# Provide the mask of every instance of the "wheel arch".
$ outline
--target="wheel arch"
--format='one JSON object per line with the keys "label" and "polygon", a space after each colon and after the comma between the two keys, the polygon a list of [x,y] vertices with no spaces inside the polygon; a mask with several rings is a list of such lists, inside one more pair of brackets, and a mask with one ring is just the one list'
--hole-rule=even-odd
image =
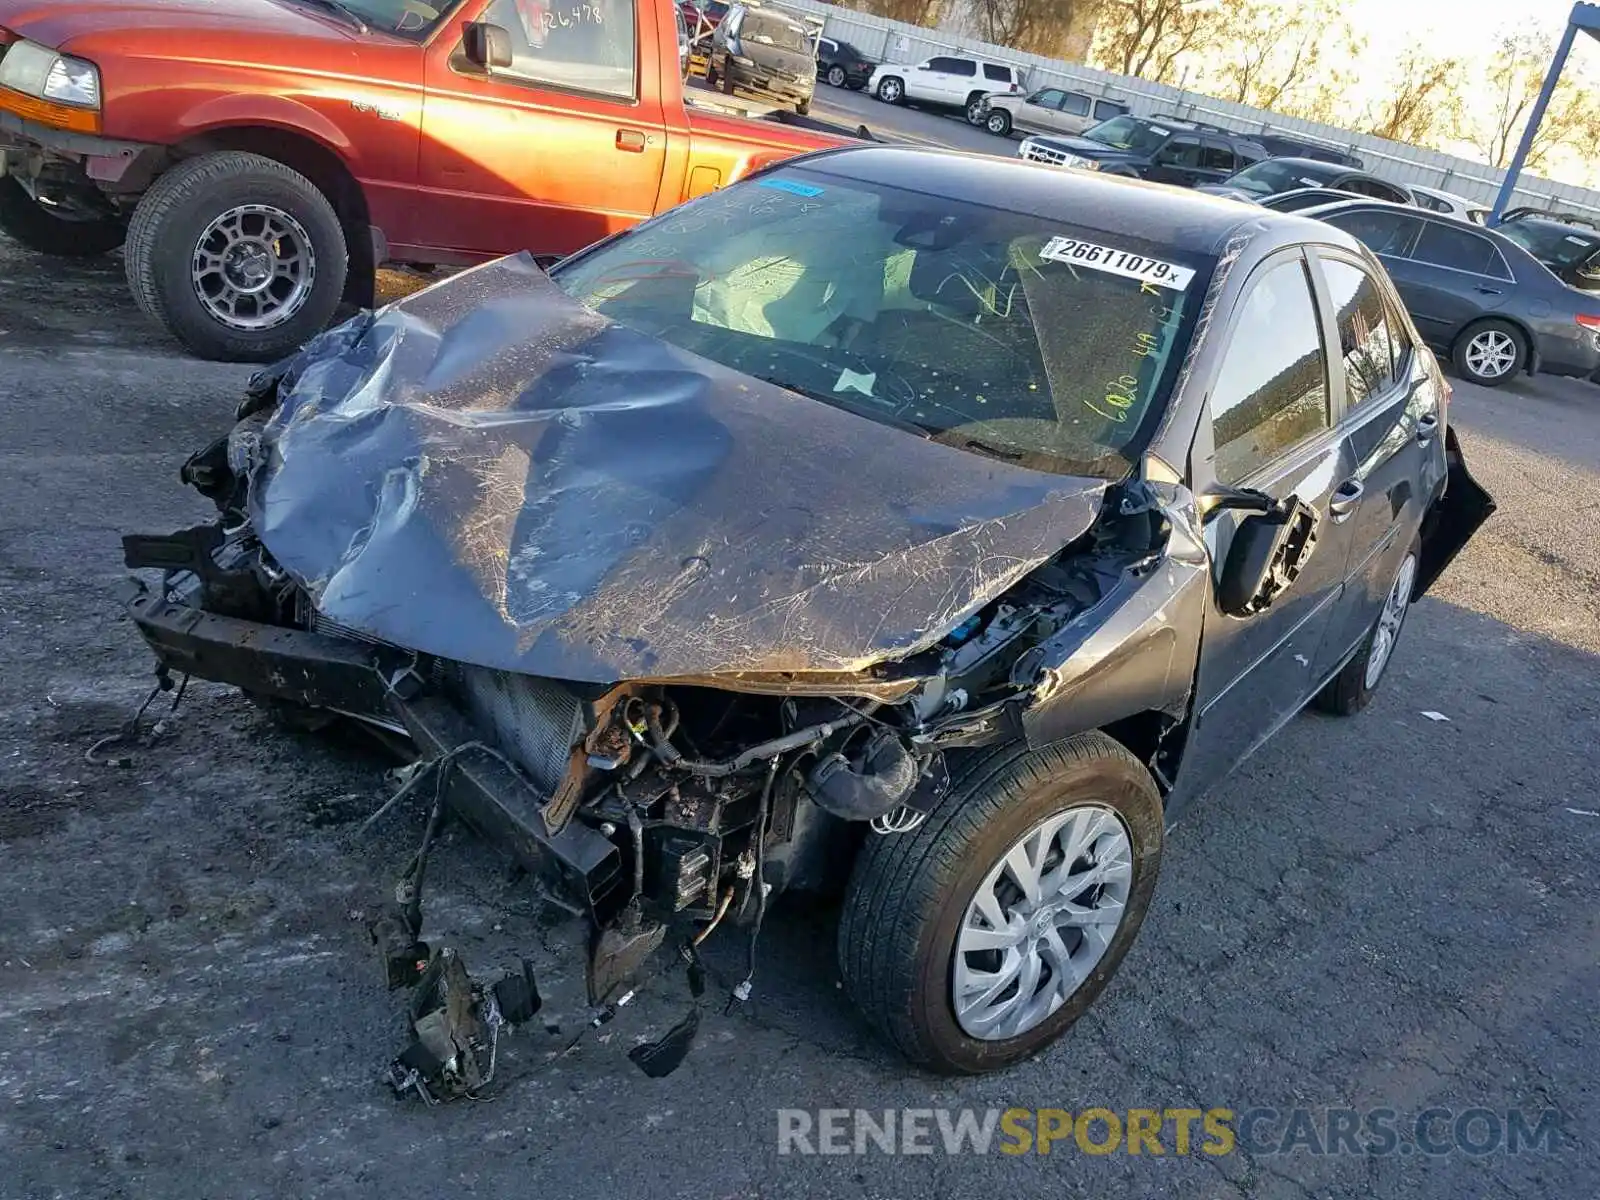
{"label": "wheel arch", "polygon": [[220,151],[237,151],[255,154],[278,162],[303,175],[330,201],[344,231],[350,260],[346,297],[347,301],[363,306],[372,306],[376,269],[385,254],[378,245],[382,234],[373,227],[366,193],[337,146],[301,127],[256,122],[217,125],[191,136],[173,148],[174,156],[184,158]]}

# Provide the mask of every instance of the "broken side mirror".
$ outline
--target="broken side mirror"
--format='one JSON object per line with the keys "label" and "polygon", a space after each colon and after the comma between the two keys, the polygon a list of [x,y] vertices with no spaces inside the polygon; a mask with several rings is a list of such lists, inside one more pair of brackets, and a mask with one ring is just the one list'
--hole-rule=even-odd
{"label": "broken side mirror", "polygon": [[465,24],[463,38],[463,52],[468,61],[485,70],[511,67],[513,60],[510,34],[505,28],[488,22],[474,22]]}
{"label": "broken side mirror", "polygon": [[1275,598],[1295,581],[1316,545],[1318,520],[1316,511],[1293,496],[1282,502],[1270,502],[1272,507],[1243,518],[1234,532],[1217,587],[1217,606],[1228,615],[1246,617],[1270,607]]}

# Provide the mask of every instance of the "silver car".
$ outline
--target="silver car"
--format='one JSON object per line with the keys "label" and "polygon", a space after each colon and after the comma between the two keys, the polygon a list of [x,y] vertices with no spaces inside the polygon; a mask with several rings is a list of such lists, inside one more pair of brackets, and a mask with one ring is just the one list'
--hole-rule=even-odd
{"label": "silver car", "polygon": [[1009,136],[1014,130],[1026,133],[1052,133],[1076,135],[1103,121],[1128,112],[1128,105],[1059,87],[1044,87],[1027,96],[999,93],[982,96],[968,106],[967,115],[969,123],[982,127],[996,136]]}

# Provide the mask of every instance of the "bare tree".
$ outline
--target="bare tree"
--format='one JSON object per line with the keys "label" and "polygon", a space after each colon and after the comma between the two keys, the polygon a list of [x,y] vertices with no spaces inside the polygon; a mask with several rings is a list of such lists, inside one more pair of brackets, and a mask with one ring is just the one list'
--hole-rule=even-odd
{"label": "bare tree", "polygon": [[1105,68],[1159,82],[1172,82],[1177,78],[1179,59],[1208,47],[1216,30],[1216,0],[1111,0],[1104,8],[1096,40],[1095,57]]}
{"label": "bare tree", "polygon": [[[1502,38],[1490,63],[1474,143],[1492,167],[1508,166],[1526,126],[1556,48],[1553,38],[1540,35],[1507,35]],[[1600,138],[1600,108],[1569,65],[1553,95],[1525,165],[1532,170],[1544,169],[1551,154],[1557,147],[1581,150],[1593,147]]]}
{"label": "bare tree", "polygon": [[1328,53],[1344,43],[1347,47],[1353,36],[1349,21],[1341,14],[1333,0],[1316,0],[1291,6],[1276,0],[1225,0],[1216,17],[1219,58],[1227,64],[1214,76],[1219,97],[1265,109],[1281,110],[1301,92],[1319,83],[1325,57],[1337,60],[1337,54]]}
{"label": "bare tree", "polygon": [[1028,52],[1061,57],[1076,57],[1081,53],[1073,44],[1085,23],[1094,17],[1101,7],[1101,0],[970,0],[969,9],[980,35],[988,42]]}
{"label": "bare tree", "polygon": [[846,6],[874,15],[907,23],[931,28],[938,25],[945,11],[945,0],[855,0]]}
{"label": "bare tree", "polygon": [[1459,59],[1434,57],[1413,48],[1402,60],[1392,82],[1384,90],[1382,98],[1368,107],[1361,122],[1366,131],[1380,137],[1412,145],[1432,143],[1459,118],[1461,107],[1460,82],[1464,67]]}

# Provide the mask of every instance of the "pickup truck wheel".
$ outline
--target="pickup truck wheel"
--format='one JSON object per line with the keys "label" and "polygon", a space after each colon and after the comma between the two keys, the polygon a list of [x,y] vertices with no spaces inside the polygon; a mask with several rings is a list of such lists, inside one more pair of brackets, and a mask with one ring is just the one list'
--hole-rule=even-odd
{"label": "pickup truck wheel", "polygon": [[873,1026],[917,1064],[945,1073],[980,1073],[1006,1067],[1052,1043],[1087,1009],[1114,973],[1138,932],[1154,892],[1163,842],[1162,799],[1148,771],[1126,748],[1096,731],[1036,751],[1018,743],[970,753],[954,766],[951,788],[924,821],[909,833],[871,835],[856,862],[837,938],[843,986]]}
{"label": "pickup truck wheel", "polygon": [[61,257],[86,258],[108,253],[124,243],[125,229],[121,222],[111,218],[95,219],[78,219],[58,215],[37,202],[23,187],[20,181],[9,176],[0,176],[0,229],[26,248],[44,254]]}
{"label": "pickup truck wheel", "polygon": [[1419,537],[1414,539],[1398,567],[1381,611],[1356,654],[1311,702],[1314,708],[1333,715],[1346,716],[1359,712],[1369,704],[1379,685],[1390,662],[1412,600],[1421,550],[1421,542]]}
{"label": "pickup truck wheel", "polygon": [[262,362],[280,358],[323,329],[337,311],[349,267],[345,235],[330,202],[308,179],[273,159],[242,152],[218,152],[183,161],[160,177],[141,201],[130,224],[126,250],[127,279],[141,310],[164,325],[188,350],[201,357],[221,361]]}
{"label": "pickup truck wheel", "polygon": [[1012,127],[1012,121],[1008,112],[999,108],[991,111],[984,123],[985,130],[994,135],[1004,137],[1010,134]]}
{"label": "pickup truck wheel", "polygon": [[879,100],[891,104],[901,104],[904,99],[904,88],[903,81],[897,77],[889,76],[880,81],[876,89],[876,95]]}

